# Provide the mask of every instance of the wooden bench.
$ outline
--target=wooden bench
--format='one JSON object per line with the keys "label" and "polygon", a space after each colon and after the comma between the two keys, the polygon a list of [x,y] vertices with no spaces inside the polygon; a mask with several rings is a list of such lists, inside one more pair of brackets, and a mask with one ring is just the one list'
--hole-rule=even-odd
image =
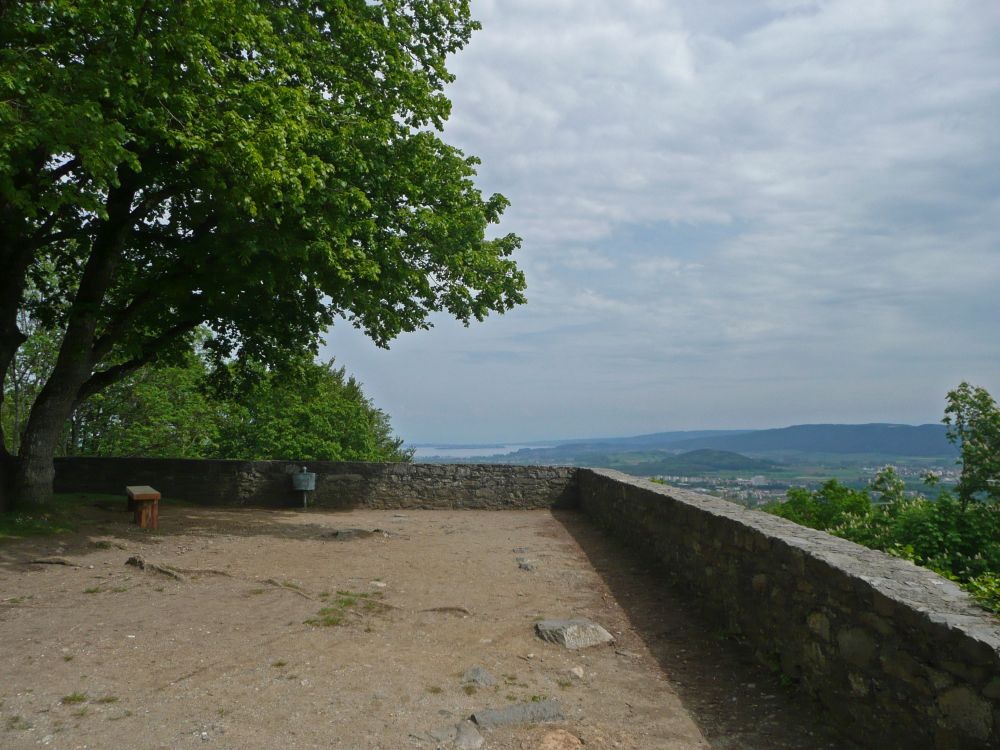
{"label": "wooden bench", "polygon": [[158,503],[161,497],[161,493],[149,486],[126,486],[126,492],[128,499],[128,510],[133,511],[133,522],[141,528],[158,529]]}

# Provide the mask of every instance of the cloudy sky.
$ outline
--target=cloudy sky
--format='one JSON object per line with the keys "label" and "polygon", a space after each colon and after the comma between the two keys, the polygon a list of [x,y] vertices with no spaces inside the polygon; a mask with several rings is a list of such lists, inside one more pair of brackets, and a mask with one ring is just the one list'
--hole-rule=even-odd
{"label": "cloudy sky", "polygon": [[964,379],[1000,391],[1000,2],[981,0],[472,0],[483,29],[450,64],[458,79],[448,92],[455,105],[445,140],[483,158],[479,183],[485,192],[501,191],[513,202],[501,227],[525,239],[518,258],[529,283],[527,306],[468,328],[441,318],[432,331],[404,335],[383,352],[345,324],[331,330],[325,352],[349,367],[408,442],[502,441],[634,434],[673,429],[770,427],[805,422],[938,422],[946,391]]}

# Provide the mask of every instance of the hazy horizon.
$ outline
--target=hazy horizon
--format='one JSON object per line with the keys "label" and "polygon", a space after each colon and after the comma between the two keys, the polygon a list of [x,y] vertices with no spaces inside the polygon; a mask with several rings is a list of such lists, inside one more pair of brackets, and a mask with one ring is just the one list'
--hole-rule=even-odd
{"label": "hazy horizon", "polygon": [[785,429],[790,427],[811,426],[852,426],[876,424],[888,424],[913,427],[920,427],[930,425],[942,425],[941,420],[935,422],[909,423],[864,422],[850,423],[828,422],[802,423],[775,425],[764,427],[734,428],[695,428],[679,430],[665,429],[648,432],[611,435],[607,434],[598,434],[502,440],[464,441],[437,440],[431,441],[405,441],[408,447],[438,447],[449,446],[457,448],[478,448],[492,446],[504,447],[517,446],[532,446],[540,444],[556,444],[563,442],[614,440],[642,437],[649,435],[680,432],[750,432]]}

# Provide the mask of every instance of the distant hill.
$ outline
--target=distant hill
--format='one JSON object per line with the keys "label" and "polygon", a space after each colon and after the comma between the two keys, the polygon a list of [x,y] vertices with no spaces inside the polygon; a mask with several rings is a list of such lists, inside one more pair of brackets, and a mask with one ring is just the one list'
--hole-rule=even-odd
{"label": "distant hill", "polygon": [[692,449],[703,448],[757,454],[785,451],[807,453],[873,454],[912,457],[951,457],[957,455],[957,449],[947,441],[945,425],[929,424],[917,426],[875,423],[858,425],[819,424],[813,425],[801,425],[729,435],[703,437],[674,443],[672,447]]}
{"label": "distant hill", "polygon": [[[890,462],[896,459],[937,459],[950,464],[959,453],[947,440],[945,427],[936,423],[917,426],[875,423],[857,425],[828,424],[798,425],[783,428],[751,431],[739,430],[674,431],[619,438],[599,438],[572,440],[543,447],[524,447],[512,453],[489,455],[489,449],[484,447],[483,454],[463,459],[448,458],[437,460],[534,465],[604,466],[635,473],[656,474],[697,474],[692,470],[683,470],[663,462],[676,454],[702,450],[721,451],[737,454],[748,460],[764,458],[786,464],[805,464],[847,461],[854,463],[879,461]],[[715,471],[764,471],[750,466],[735,466]]]}
{"label": "distant hill", "polygon": [[583,445],[593,449],[651,449],[668,447],[674,447],[679,443],[687,441],[745,434],[752,431],[744,430],[699,430],[697,431],[677,431],[661,432],[628,437],[610,438],[589,438],[558,441],[558,447],[563,448],[571,447],[579,449]]}
{"label": "distant hill", "polygon": [[708,449],[699,449],[652,461],[647,461],[617,468],[628,473],[646,476],[651,475],[703,475],[717,472],[736,471],[750,473],[761,473],[775,468],[776,464],[770,461],[751,458],[731,451]]}

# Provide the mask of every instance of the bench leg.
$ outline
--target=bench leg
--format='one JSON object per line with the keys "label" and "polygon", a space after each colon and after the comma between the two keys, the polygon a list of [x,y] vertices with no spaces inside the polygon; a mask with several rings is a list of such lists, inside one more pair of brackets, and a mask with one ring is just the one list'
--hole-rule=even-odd
{"label": "bench leg", "polygon": [[136,507],[134,511],[133,522],[141,528],[154,529],[158,529],[158,501],[136,501]]}

